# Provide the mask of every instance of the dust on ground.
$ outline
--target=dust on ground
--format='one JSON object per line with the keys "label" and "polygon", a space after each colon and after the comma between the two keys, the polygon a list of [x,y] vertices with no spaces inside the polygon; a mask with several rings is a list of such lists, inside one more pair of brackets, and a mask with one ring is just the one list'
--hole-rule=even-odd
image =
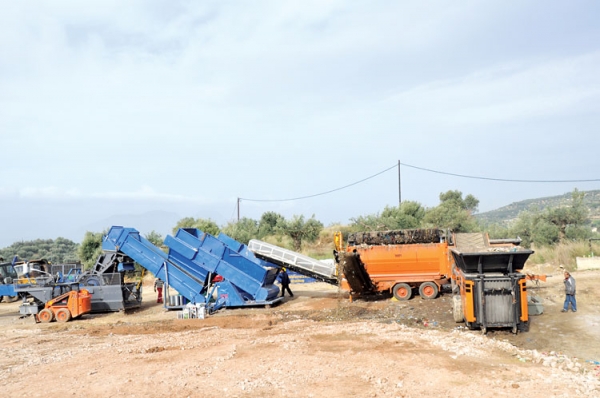
{"label": "dust on ground", "polygon": [[453,321],[451,295],[443,295],[434,300],[424,300],[419,297],[403,302],[386,299],[349,301],[346,294],[325,283],[291,284],[295,295],[272,308],[250,308],[222,310],[204,319],[179,320],[174,311],[165,311],[155,300],[150,280],[145,285],[143,306],[135,311],[104,314],[89,314],[68,323],[35,324],[32,318],[18,318],[18,303],[0,303],[0,384],[3,397],[117,396],[122,397],[324,397],[420,397],[424,396],[541,397],[600,396],[600,311],[598,307],[600,271],[573,272],[577,282],[578,313],[561,313],[564,292],[561,269],[545,266],[527,272],[551,275],[546,282],[528,282],[528,293],[544,303],[544,314],[530,317],[530,331],[514,335],[506,330],[491,330],[485,336]]}

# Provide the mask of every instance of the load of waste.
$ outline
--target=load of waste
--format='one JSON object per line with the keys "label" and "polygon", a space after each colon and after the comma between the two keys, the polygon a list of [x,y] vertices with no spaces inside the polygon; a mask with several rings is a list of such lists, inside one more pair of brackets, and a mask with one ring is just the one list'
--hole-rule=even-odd
{"label": "load of waste", "polygon": [[366,245],[383,245],[406,244],[429,243],[439,243],[445,239],[445,234],[443,230],[437,229],[407,229],[403,230],[398,230],[367,232],[359,232],[348,234],[348,245],[352,246],[365,244]]}

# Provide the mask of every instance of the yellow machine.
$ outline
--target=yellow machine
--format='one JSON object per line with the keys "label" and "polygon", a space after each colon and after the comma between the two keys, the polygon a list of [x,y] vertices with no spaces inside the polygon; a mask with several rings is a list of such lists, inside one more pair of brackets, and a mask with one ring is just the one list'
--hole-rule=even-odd
{"label": "yellow machine", "polygon": [[16,262],[13,266],[17,274],[17,278],[16,282],[21,285],[28,284],[30,285],[37,284],[37,278],[51,278],[50,269],[50,265],[47,260],[43,259],[38,259],[40,260],[35,260]]}

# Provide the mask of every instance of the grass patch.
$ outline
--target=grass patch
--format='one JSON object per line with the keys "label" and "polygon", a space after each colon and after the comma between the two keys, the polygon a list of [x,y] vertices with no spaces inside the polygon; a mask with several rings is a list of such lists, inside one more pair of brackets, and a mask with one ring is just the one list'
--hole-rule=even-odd
{"label": "grass patch", "polygon": [[576,257],[588,257],[600,254],[600,244],[593,243],[590,250],[590,243],[586,241],[578,241],[574,242],[570,242],[549,246],[534,247],[535,252],[528,260],[534,264],[545,264],[547,263],[564,267],[568,270],[576,270]]}

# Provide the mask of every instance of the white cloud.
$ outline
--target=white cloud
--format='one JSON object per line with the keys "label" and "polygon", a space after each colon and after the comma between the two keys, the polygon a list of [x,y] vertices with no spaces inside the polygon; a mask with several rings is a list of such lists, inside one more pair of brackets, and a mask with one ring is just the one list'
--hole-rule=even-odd
{"label": "white cloud", "polygon": [[549,117],[557,115],[597,112],[600,105],[600,76],[597,72],[600,68],[600,52],[595,52],[586,55],[560,59],[544,60],[533,60],[527,63],[514,63],[481,71],[457,78],[433,82],[410,89],[394,95],[386,100],[386,104],[397,109],[404,116],[427,123],[454,125],[495,123]]}
{"label": "white cloud", "polygon": [[84,200],[89,199],[112,200],[124,200],[151,201],[167,203],[184,203],[207,204],[213,203],[205,198],[189,196],[160,192],[148,186],[143,186],[136,190],[128,191],[84,192],[77,188],[64,189],[58,187],[51,186],[47,187],[26,187],[18,189],[10,188],[0,188],[0,198],[17,198],[43,200]]}
{"label": "white cloud", "polygon": [[[495,142],[490,136],[513,131],[511,138],[526,141],[524,130],[540,137],[565,132],[552,124],[555,116],[565,116],[564,125],[578,123],[578,133],[598,140],[592,115],[598,114],[600,63],[595,28],[572,16],[572,32],[553,24],[564,16],[554,7],[539,3],[416,1],[412,2],[280,1],[236,2],[140,1],[102,1],[4,2],[0,22],[0,146],[5,151],[0,173],[0,198],[45,198],[52,202],[84,203],[93,212],[98,203],[123,199],[134,208],[136,201],[173,203],[195,212],[195,203],[225,203],[229,213],[237,195],[258,198],[295,197],[325,191],[373,174],[401,159],[415,165],[446,160],[451,145],[462,138],[464,144],[453,150],[452,168],[469,170],[470,162],[487,163],[489,156],[468,145]],[[355,216],[366,207],[379,209],[395,197],[393,176],[352,192],[356,206],[346,200],[322,204],[322,215],[336,211]],[[439,183],[431,182],[433,194],[423,193],[428,184],[419,177],[411,192],[412,198],[426,202],[437,198]],[[281,211],[317,207],[315,202],[280,204]],[[546,139],[545,157],[555,157],[554,141]],[[574,174],[589,168],[564,159]],[[526,17],[543,6],[545,11],[537,16],[535,28]],[[526,153],[526,159],[542,165],[539,153]],[[264,208],[250,201],[243,206],[258,212]],[[496,175],[499,160],[488,166]],[[565,36],[563,44],[552,41]],[[498,124],[512,122],[510,129]],[[522,145],[529,148],[534,137]]]}

